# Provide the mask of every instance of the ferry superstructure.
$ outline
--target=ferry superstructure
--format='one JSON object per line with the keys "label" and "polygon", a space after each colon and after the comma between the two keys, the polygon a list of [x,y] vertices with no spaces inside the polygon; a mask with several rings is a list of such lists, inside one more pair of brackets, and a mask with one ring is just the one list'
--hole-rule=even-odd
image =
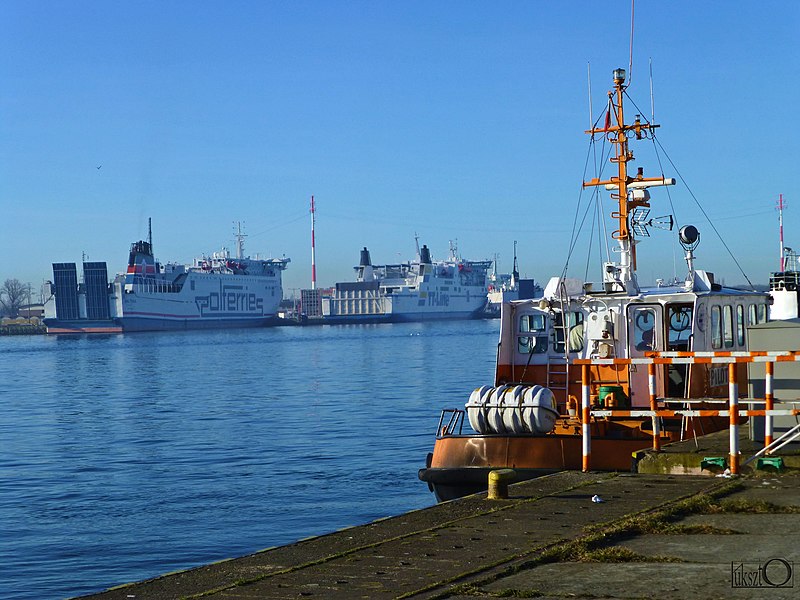
{"label": "ferry superstructure", "polygon": [[395,264],[373,265],[367,247],[363,248],[359,265],[355,267],[356,281],[336,283],[332,296],[322,299],[323,320],[335,322],[418,321],[428,320],[480,318],[483,314],[487,300],[487,280],[492,261],[473,261],[460,258],[455,244],[451,242],[449,258],[442,260],[432,260],[429,248],[425,245],[418,249],[416,260]]}

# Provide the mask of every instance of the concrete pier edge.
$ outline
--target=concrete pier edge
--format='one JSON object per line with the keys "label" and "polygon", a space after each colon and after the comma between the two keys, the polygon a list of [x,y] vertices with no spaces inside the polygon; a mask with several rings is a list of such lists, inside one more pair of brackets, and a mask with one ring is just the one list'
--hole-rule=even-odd
{"label": "concrete pier edge", "polygon": [[[487,500],[484,493],[379,520],[248,555],[116,587],[89,597],[107,599],[158,598],[359,598],[465,598],[479,595],[495,597],[498,586],[514,590],[512,583],[523,580],[538,569],[558,569],[558,564],[541,558],[563,554],[563,548],[591,540],[616,539],[615,531],[622,531],[630,520],[673,510],[676,506],[700,497],[719,498],[745,493],[764,495],[769,490],[796,505],[799,499],[800,477],[793,475],[739,478],[564,472],[510,485],[508,500]],[[790,530],[800,522],[800,514],[760,515],[781,525],[786,519]],[[656,540],[651,545],[656,551],[659,544],[675,544],[680,535]],[[666,568],[655,556],[647,568],[656,571]],[[716,579],[724,579],[726,571],[715,562],[713,569]],[[629,564],[619,563],[619,569],[635,568]]]}

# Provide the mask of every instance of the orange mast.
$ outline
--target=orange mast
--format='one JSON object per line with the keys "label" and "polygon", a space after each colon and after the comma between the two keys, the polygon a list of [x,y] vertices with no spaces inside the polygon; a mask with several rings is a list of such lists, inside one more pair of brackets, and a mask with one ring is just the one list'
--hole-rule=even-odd
{"label": "orange mast", "polygon": [[[642,123],[639,114],[632,125],[625,124],[623,104],[625,89],[626,70],[619,68],[613,71],[614,89],[608,92],[610,106],[604,127],[587,130],[585,133],[592,135],[601,133],[609,136],[610,141],[616,145],[616,155],[609,160],[617,164],[618,170],[617,176],[606,180],[595,178],[583,183],[583,187],[593,187],[605,185],[607,189],[616,190],[611,197],[618,201],[618,210],[612,213],[611,217],[618,220],[618,229],[612,233],[612,237],[620,241],[623,256],[621,266],[626,273],[625,280],[632,280],[636,269],[635,241],[629,227],[629,217],[633,209],[640,206],[649,207],[649,193],[629,194],[629,189],[644,189],[650,185],[669,185],[671,180],[667,180],[662,177],[644,178],[642,168],[638,170],[636,177],[629,177],[627,163],[634,160],[633,154],[628,148],[629,132],[632,132],[636,139],[642,139],[648,131],[658,128],[656,124]],[[613,109],[616,124],[610,123],[610,114]]]}

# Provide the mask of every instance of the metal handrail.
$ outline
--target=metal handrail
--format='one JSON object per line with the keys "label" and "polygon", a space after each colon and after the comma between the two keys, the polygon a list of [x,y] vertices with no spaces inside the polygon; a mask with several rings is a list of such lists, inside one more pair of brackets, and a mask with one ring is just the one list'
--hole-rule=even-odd
{"label": "metal handrail", "polygon": [[[453,408],[449,409],[443,409],[439,421],[436,434],[437,436],[442,437],[452,435],[461,435],[463,427],[464,415],[465,411],[462,409]],[[449,413],[449,418],[445,424],[445,418]],[[458,434],[455,433],[456,427],[458,428]]]}
{"label": "metal handrail", "polygon": [[772,454],[795,440],[800,438],[800,423],[786,432],[745,461],[742,465],[746,465],[763,455],[768,454]]}

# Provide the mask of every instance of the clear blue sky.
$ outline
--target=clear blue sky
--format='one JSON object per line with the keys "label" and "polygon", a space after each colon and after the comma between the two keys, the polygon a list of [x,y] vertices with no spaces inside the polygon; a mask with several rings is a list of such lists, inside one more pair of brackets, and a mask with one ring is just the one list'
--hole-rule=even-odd
{"label": "clear blue sky", "polygon": [[[106,260],[112,272],[123,269],[130,243],[146,235],[147,217],[152,216],[156,254],[163,261],[184,261],[233,243],[233,221],[245,222],[247,253],[291,257],[284,288],[307,287],[310,279],[309,196],[317,197],[317,251],[319,284],[350,279],[361,247],[368,246],[376,263],[414,258],[414,232],[441,258],[454,238],[465,258],[486,258],[499,251],[501,270],[510,270],[513,239],[518,241],[521,272],[543,280],[562,270],[588,148],[587,65],[591,63],[594,111],[599,115],[615,66],[628,67],[630,2],[444,2],[319,1],[313,2],[33,2],[6,0],[0,4],[0,232],[4,256],[0,279],[15,277],[39,287],[54,261]],[[653,60],[656,117],[661,142],[753,281],[761,283],[778,264],[776,199],[782,192],[790,205],[785,217],[787,245],[800,248],[798,105],[800,98],[800,2],[639,1],[636,6],[632,98],[649,115],[648,58]],[[735,283],[743,280],[683,186],[671,191],[677,218],[702,230],[697,264]],[[656,232],[639,246],[640,278],[670,277],[685,270],[672,234]],[[647,175],[659,173],[650,143],[633,147]],[[671,212],[665,193],[654,191],[653,216]],[[573,259],[574,275],[583,276],[587,253],[579,246]]]}

